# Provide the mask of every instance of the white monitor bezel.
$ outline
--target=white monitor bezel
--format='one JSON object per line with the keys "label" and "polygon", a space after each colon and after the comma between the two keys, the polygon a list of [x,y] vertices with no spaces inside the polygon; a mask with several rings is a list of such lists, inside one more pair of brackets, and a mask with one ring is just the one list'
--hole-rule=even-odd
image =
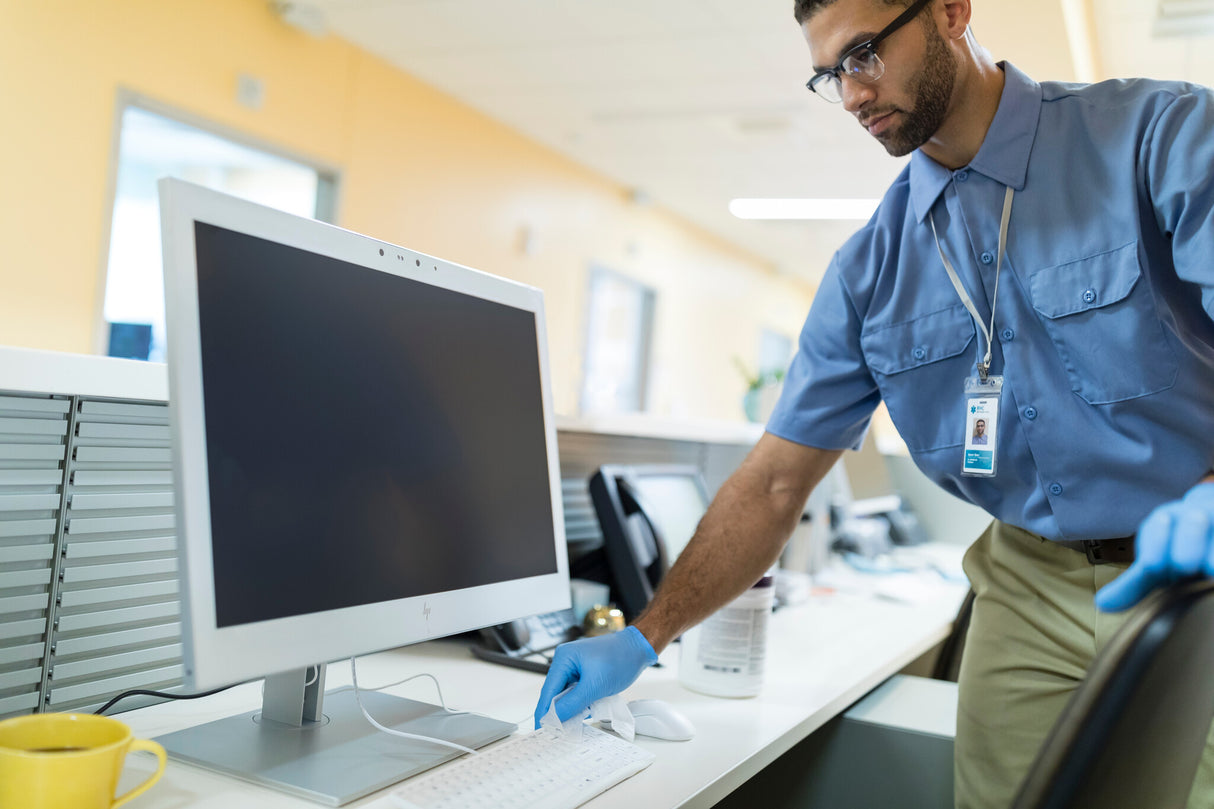
{"label": "white monitor bezel", "polygon": [[[168,177],[160,181],[168,350],[169,404],[174,446],[174,481],[181,574],[184,678],[188,688],[208,688],[463,632],[533,614],[570,607],[568,564],[542,291],[327,224],[278,211]],[[458,590],[222,628],[217,627],[211,552],[211,535],[194,227],[198,221],[531,312],[535,318],[557,569],[555,573]]]}

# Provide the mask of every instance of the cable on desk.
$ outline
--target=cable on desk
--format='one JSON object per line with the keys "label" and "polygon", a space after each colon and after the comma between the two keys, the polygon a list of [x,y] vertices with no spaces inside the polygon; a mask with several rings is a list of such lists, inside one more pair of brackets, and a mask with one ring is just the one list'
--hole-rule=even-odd
{"label": "cable on desk", "polygon": [[[446,712],[453,715],[469,714],[491,719],[496,719],[485,714],[471,711],[453,709],[446,705],[439,681],[435,676],[429,673],[419,673],[391,683],[373,688],[359,687],[360,692],[379,692],[405,684],[419,678],[425,677],[430,679],[435,685],[441,708]],[[339,687],[325,693],[328,695],[355,690],[353,685]],[[533,718],[530,713],[522,719],[513,723],[517,726],[521,726],[525,722],[530,722]]]}
{"label": "cable on desk", "polygon": [[229,689],[242,683],[238,683],[199,693],[189,694],[173,693],[142,689],[135,689],[124,692],[112,698],[102,706],[93,712],[97,715],[102,715],[117,702],[133,696],[141,695],[150,696],[174,700],[196,699],[213,695]]}
{"label": "cable on desk", "polygon": [[[364,692],[378,692],[401,685],[422,677],[428,677],[435,685],[441,708],[449,714],[455,715],[464,714],[469,714],[499,721],[494,717],[478,712],[452,709],[446,705],[438,679],[430,673],[419,673],[405,678],[396,682],[374,688],[360,688]],[[529,713],[523,718],[511,724],[521,726],[525,723],[530,723],[533,719],[533,715]],[[329,693],[335,693],[354,689],[354,686],[342,686]]]}
{"label": "cable on desk", "polygon": [[[447,706],[441,690],[441,685],[433,674],[422,672],[385,685],[373,688],[365,688],[360,686],[358,690],[362,692],[378,692],[405,684],[421,677],[429,678],[435,685],[440,705],[444,711],[450,714],[466,714],[471,712],[452,709]],[[355,690],[355,686],[349,685],[336,688],[325,693],[328,695]],[[351,658],[352,671],[354,667],[354,658]]]}
{"label": "cable on desk", "polygon": [[[360,690],[357,679],[356,664],[356,658],[350,658],[351,666],[353,689],[358,707],[370,724],[379,730],[388,734],[404,738],[429,742],[443,746],[453,748],[471,754],[477,754],[476,750],[459,744],[442,739],[403,732],[384,726],[373,718],[366,709],[361,700]],[[449,710],[443,701],[440,687],[439,694],[442,708],[450,713],[459,713]],[[430,676],[438,687],[438,680],[427,673],[414,676]]]}

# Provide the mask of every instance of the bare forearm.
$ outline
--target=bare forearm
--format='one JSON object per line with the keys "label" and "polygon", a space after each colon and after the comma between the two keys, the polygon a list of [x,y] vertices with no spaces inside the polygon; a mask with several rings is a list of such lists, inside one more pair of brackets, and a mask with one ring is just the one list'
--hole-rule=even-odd
{"label": "bare forearm", "polygon": [[798,446],[766,434],[741,466],[721,488],[695,534],[665,578],[650,606],[633,622],[655,649],[659,651],[682,633],[749,588],[774,563],[800,517],[808,495],[835,462],[841,452]]}

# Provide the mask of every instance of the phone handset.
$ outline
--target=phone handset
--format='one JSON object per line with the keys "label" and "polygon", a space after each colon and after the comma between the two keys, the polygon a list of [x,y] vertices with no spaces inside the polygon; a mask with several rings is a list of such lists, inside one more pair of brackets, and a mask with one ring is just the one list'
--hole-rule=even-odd
{"label": "phone handset", "polygon": [[511,656],[526,655],[549,651],[557,645],[575,638],[579,632],[579,623],[571,608],[554,612],[534,615],[482,629],[481,634],[484,641],[491,648]]}
{"label": "phone handset", "polygon": [[646,574],[645,588],[647,601],[652,598],[655,589],[670,567],[665,542],[660,531],[648,515],[645,499],[627,480],[620,478],[618,482],[621,503],[625,510],[628,538],[638,565]]}
{"label": "phone handset", "polygon": [[506,652],[518,651],[528,647],[530,643],[530,631],[525,620],[519,619],[498,625],[490,628],[499,646]]}

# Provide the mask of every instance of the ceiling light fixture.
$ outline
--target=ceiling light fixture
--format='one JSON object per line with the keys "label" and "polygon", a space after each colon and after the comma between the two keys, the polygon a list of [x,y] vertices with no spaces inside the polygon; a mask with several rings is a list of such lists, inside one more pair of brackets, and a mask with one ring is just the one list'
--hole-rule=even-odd
{"label": "ceiling light fixture", "polygon": [[1177,36],[1191,37],[1198,35],[1214,33],[1214,0],[1160,0],[1157,15],[1152,32],[1156,37]]}
{"label": "ceiling light fixture", "polygon": [[729,204],[729,210],[735,216],[742,219],[799,220],[813,219],[820,220],[869,220],[881,201],[877,199],[752,199],[734,199]]}

